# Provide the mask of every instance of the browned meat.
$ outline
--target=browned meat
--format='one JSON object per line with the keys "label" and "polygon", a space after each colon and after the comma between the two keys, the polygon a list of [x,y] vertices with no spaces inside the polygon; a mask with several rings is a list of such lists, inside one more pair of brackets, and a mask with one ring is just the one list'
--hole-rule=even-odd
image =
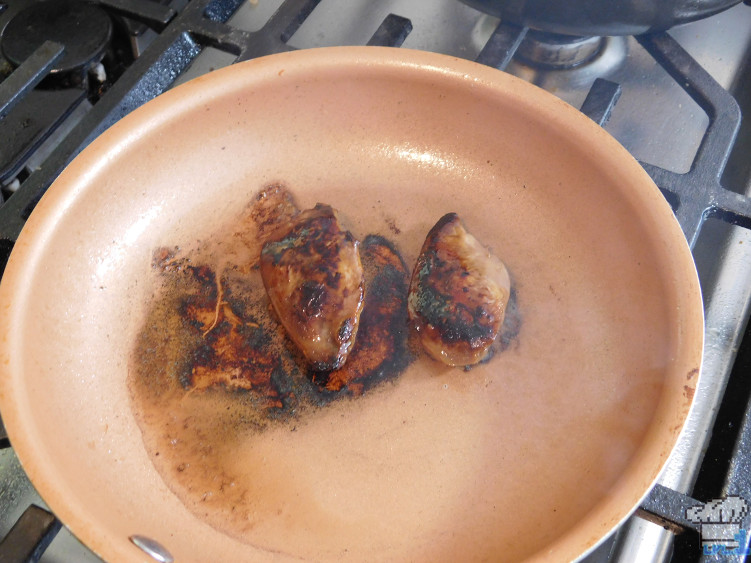
{"label": "browned meat", "polygon": [[239,316],[232,308],[232,295],[220,285],[216,296],[217,304],[210,308],[204,300],[186,300],[183,306],[184,319],[200,330],[203,343],[193,353],[189,386],[194,389],[202,389],[224,384],[227,388],[252,390],[267,398],[272,405],[278,397],[278,391],[273,384],[273,373],[279,369],[280,361],[278,356],[268,342],[267,329],[252,319]]}
{"label": "browned meat", "polygon": [[358,250],[359,243],[349,232],[341,229],[336,212],[328,205],[318,204],[314,209],[303,211],[290,221],[290,230],[276,232],[264,245],[261,254],[261,276],[273,307],[290,338],[301,351],[315,370],[331,370],[342,366],[354,344],[363,303],[363,271]]}
{"label": "browned meat", "polygon": [[467,231],[456,213],[449,213],[440,219],[428,234],[413,272],[408,300],[409,315],[425,349],[434,358],[450,366],[462,366],[476,364],[485,358],[502,325],[510,292],[510,279],[505,265]]}
{"label": "browned meat", "polygon": [[413,359],[408,347],[408,329],[407,298],[409,279],[409,271],[398,251],[387,239],[376,235],[368,235],[363,241],[360,251],[365,280],[365,299],[357,336],[357,343],[344,366],[334,371],[315,374],[314,380],[323,390],[357,396],[383,381],[397,377]]}
{"label": "browned meat", "polygon": [[293,196],[283,184],[274,184],[268,186],[257,194],[249,209],[249,221],[256,229],[248,229],[246,224],[240,234],[251,235],[256,239],[265,241],[274,236],[274,233],[281,229],[286,230],[290,228],[290,223],[299,212]]}
{"label": "browned meat", "polygon": [[[282,388],[287,388],[288,374],[292,369],[292,358],[284,355],[282,348],[283,336],[279,335],[263,301],[254,299],[254,295],[263,296],[263,289],[260,280],[249,280],[244,274],[233,274],[230,270],[220,277],[210,266],[196,265],[173,249],[158,249],[154,254],[154,265],[165,277],[164,300],[156,310],[165,315],[162,321],[149,323],[148,358],[152,358],[155,346],[162,349],[170,369],[176,368],[178,380],[185,389],[196,390],[219,387],[250,391],[264,407],[279,409],[295,398]],[[153,338],[153,325],[160,326],[164,338]]]}
{"label": "browned meat", "polygon": [[262,247],[264,242],[274,237],[276,232],[280,231],[289,230],[291,223],[300,211],[295,202],[293,195],[283,184],[272,184],[263,188],[249,203],[235,223],[236,227],[232,235],[233,240],[243,241],[243,245],[233,245],[231,249],[243,255],[229,256],[226,245],[221,254],[231,260],[235,259],[238,266],[247,273],[258,266]]}

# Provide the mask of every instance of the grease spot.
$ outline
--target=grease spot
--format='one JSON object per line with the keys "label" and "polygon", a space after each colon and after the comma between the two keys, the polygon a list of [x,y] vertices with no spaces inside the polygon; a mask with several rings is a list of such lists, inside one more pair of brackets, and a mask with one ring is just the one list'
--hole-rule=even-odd
{"label": "grease spot", "polygon": [[385,221],[389,229],[393,234],[397,235],[401,234],[401,230],[396,224],[395,218],[387,217],[386,216]]}
{"label": "grease spot", "polygon": [[684,390],[683,394],[689,401],[693,400],[693,399],[695,392],[695,388],[691,387],[687,385],[684,385]]}

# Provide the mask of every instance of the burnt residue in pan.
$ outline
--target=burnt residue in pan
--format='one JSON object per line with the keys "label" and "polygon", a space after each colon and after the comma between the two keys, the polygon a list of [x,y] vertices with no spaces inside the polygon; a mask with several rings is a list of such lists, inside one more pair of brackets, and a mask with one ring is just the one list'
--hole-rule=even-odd
{"label": "burnt residue in pan", "polygon": [[[314,371],[287,337],[281,325],[276,319],[256,278],[228,270],[219,278],[210,266],[194,266],[185,259],[177,259],[169,249],[159,249],[154,255],[154,267],[167,277],[168,294],[179,296],[174,304],[175,318],[184,333],[188,353],[175,366],[174,376],[187,392],[217,387],[250,394],[255,405],[264,410],[270,419],[284,418],[295,413],[301,401],[318,407],[343,396],[357,397],[381,382],[394,379],[405,370],[416,355],[417,343],[410,343],[406,297],[408,290],[409,270],[394,244],[381,235],[368,235],[360,249],[365,272],[366,296],[356,346],[343,367],[330,371]],[[483,363],[510,346],[517,336],[521,321],[514,289],[510,299],[502,332]]]}
{"label": "burnt residue in pan", "polygon": [[[219,267],[203,263],[204,252],[193,256],[176,248],[160,248],[153,253],[152,266],[161,279],[163,286],[140,335],[134,362],[141,376],[137,386],[145,394],[158,394],[168,389],[185,393],[225,392],[233,394],[236,400],[252,407],[254,423],[261,426],[272,420],[286,420],[299,415],[301,406],[320,407],[343,397],[357,397],[380,383],[397,378],[415,358],[408,342],[407,290],[410,272],[395,245],[383,236],[370,234],[362,242],[360,251],[365,275],[365,301],[355,348],[342,368],[325,372],[314,371],[289,339],[270,306],[255,263],[251,259],[246,268],[229,263]],[[257,199],[248,216],[255,220],[260,232],[271,232],[269,217],[282,211],[285,218],[291,216],[289,195],[275,187],[275,204],[269,207],[270,197]]]}
{"label": "burnt residue in pan", "polygon": [[395,246],[383,237],[371,235],[364,240],[361,251],[365,274],[366,298],[355,348],[343,367],[336,370],[323,372],[313,370],[287,337],[281,324],[277,320],[257,279],[227,271],[219,281],[210,267],[185,268],[191,283],[198,287],[197,293],[187,292],[178,309],[182,321],[192,332],[198,344],[177,376],[185,390],[197,390],[217,386],[250,392],[272,418],[294,414],[301,401],[320,407],[335,399],[346,396],[358,396],[380,382],[397,377],[413,359],[407,344],[406,296],[408,284],[408,271]]}
{"label": "burnt residue in pan", "polygon": [[[276,184],[259,191],[231,229],[200,249],[159,248],[153,252],[152,265],[162,284],[139,336],[133,361],[138,404],[163,394],[226,393],[248,408],[242,418],[261,428],[273,420],[291,420],[309,407],[319,408],[344,397],[356,398],[384,381],[395,380],[420,353],[421,347],[410,334],[407,306],[410,272],[396,245],[384,236],[372,234],[361,240],[360,251],[365,283],[365,300],[354,350],[340,369],[316,372],[290,340],[271,307],[259,273],[259,255],[265,241],[277,231],[286,228],[300,212],[292,196],[283,185]],[[482,364],[512,345],[517,336],[521,322],[516,296],[514,283],[500,335]],[[231,259],[218,260],[220,246]]]}
{"label": "burnt residue in pan", "polygon": [[314,372],[292,343],[274,313],[262,283],[257,261],[264,236],[296,213],[288,193],[276,186],[257,197],[235,227],[194,249],[160,248],[153,253],[151,267],[159,282],[133,351],[129,380],[133,409],[153,464],[171,490],[198,516],[222,531],[246,539],[259,516],[247,484],[254,481],[244,474],[251,468],[237,469],[238,451],[249,448],[249,437],[275,429],[293,432],[312,421],[315,413],[349,400],[357,400],[367,392],[397,379],[416,358],[408,345],[407,298],[409,271],[396,246],[380,235],[365,236],[360,248],[364,271],[366,296],[355,348],[342,368],[331,372]]}
{"label": "burnt residue in pan", "polygon": [[[364,271],[365,299],[355,346],[343,367],[329,372],[314,372],[290,340],[272,309],[257,266],[263,242],[300,212],[288,191],[279,185],[268,187],[255,197],[243,213],[219,232],[192,248],[159,248],[153,252],[151,267],[156,279],[155,291],[134,348],[129,377],[133,411],[141,429],[146,451],[167,485],[194,514],[216,528],[247,542],[262,535],[258,530],[271,510],[276,516],[285,499],[277,499],[267,481],[275,479],[275,469],[265,470],[265,458],[256,448],[306,432],[334,412],[336,418],[358,402],[371,405],[380,390],[388,391],[412,365],[423,362],[427,372],[438,374],[447,367],[426,357],[411,335],[406,305],[411,271],[394,242],[379,233],[361,238],[360,255]],[[495,346],[500,350],[511,345],[518,327],[513,293],[507,322]],[[263,501],[257,497],[264,492],[272,496]]]}

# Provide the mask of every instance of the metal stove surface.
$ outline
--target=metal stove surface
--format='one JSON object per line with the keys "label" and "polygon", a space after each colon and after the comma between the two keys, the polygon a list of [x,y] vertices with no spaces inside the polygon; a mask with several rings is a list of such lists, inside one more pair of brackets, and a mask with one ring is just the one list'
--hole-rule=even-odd
{"label": "metal stove surface", "polygon": [[[751,194],[751,125],[743,122],[733,151],[711,151],[702,158],[710,164],[709,172],[696,171],[708,130],[723,124],[724,115],[715,115],[690,95],[693,85],[681,84],[656,61],[654,53],[663,43],[633,38],[607,38],[602,51],[586,64],[563,70],[538,70],[517,57],[507,62],[506,70],[546,89],[576,107],[587,105],[594,80],[601,77],[620,86],[620,98],[611,93],[611,105],[599,106],[605,126],[652,173],[674,206],[692,246],[702,284],[706,319],[706,346],[703,374],[694,408],[685,433],[655,494],[650,495],[639,513],[672,526],[691,527],[680,512],[692,494],[702,502],[723,494],[749,492],[749,468],[730,458],[736,436],[732,431],[720,464],[731,478],[712,476],[699,492],[693,485],[712,469],[702,469],[702,461],[747,321],[751,299],[751,203],[740,194]],[[57,163],[47,164],[55,146],[25,166],[32,171],[28,179],[46,188],[35,172],[59,168],[106,126],[164,89],[262,51],[369,43],[384,33],[391,42],[406,48],[425,49],[469,59],[491,60],[500,67],[499,58],[488,59],[488,51],[499,39],[521,39],[512,28],[499,35],[499,21],[453,0],[416,1],[412,0],[294,2],[310,13],[283,28],[283,38],[265,36],[278,28],[268,25],[284,0],[255,0],[240,3],[236,11],[226,10],[232,2],[195,1],[172,6],[179,12],[167,28],[180,24],[180,19],[194,4],[208,5],[206,28],[222,25],[228,39],[222,42],[202,29],[181,35],[184,49],[170,52],[185,59],[178,72],[158,66],[164,57],[148,53],[174,47],[160,41],[160,32],[148,30],[137,38],[136,50],[155,70],[169,75],[152,81],[156,86],[147,91],[115,93],[129,101],[97,116],[99,124],[79,133],[75,126],[97,112],[86,106],[65,131],[73,131],[74,142],[61,133],[53,144],[66,142],[74,147],[67,156],[57,156]],[[675,29],[669,33],[718,85],[730,92],[740,104],[743,114],[751,113],[751,7],[738,6],[720,15]],[[674,534],[636,515],[585,560],[591,563],[602,561],[670,561]],[[4,536],[31,503],[45,506],[30,484],[11,448],[0,449],[0,537]],[[99,561],[63,528],[40,559],[44,562]],[[674,561],[698,560],[702,550],[698,534],[689,531],[681,536],[690,538],[677,545]],[[11,238],[23,225],[22,213],[0,210],[0,238]],[[685,189],[675,184],[710,188],[708,200],[695,205],[677,205]],[[20,190],[4,207],[27,207],[38,195],[24,196]],[[239,50],[233,46],[238,38],[253,43],[253,49]],[[739,448],[747,448],[745,427],[739,430]],[[736,137],[731,123],[729,135]]]}

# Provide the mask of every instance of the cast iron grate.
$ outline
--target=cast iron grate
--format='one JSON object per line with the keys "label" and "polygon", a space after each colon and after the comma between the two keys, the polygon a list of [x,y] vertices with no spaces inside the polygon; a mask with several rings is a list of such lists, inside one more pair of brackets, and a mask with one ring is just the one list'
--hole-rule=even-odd
{"label": "cast iron grate", "polygon": [[[158,32],[152,44],[118,79],[43,162],[24,179],[19,188],[0,208],[0,273],[4,267],[14,243],[35,205],[63,168],[99,134],[127,114],[168,89],[207,46],[235,55],[238,62],[277,52],[293,50],[288,42],[321,0],[285,0],[261,30],[250,32],[238,29],[225,23],[242,4],[242,0],[191,0],[179,14],[173,9],[147,0],[100,0],[98,4],[111,12],[126,16]],[[741,115],[736,101],[666,33],[638,37],[639,42],[709,116],[710,122],[688,173],[680,174],[646,163],[642,163],[669,201],[691,246],[695,244],[703,223],[710,217],[751,229],[751,199],[723,188],[720,179],[738,131]],[[46,77],[54,61],[62,55],[62,46],[46,41],[0,85],[0,131],[16,105]],[[686,519],[685,507],[701,504],[691,498],[658,485],[643,503],[640,514],[675,531],[698,528]],[[724,488],[725,493],[751,497],[751,408],[745,415]],[[504,70],[527,33],[527,29],[503,23],[496,28],[476,59],[480,63]],[[601,125],[606,122],[621,93],[620,85],[597,78],[581,108],[583,112]],[[16,545],[19,534],[11,534],[0,543],[0,558],[21,552],[32,554],[26,560],[36,560],[58,529],[44,513],[31,506],[27,512],[42,516],[42,531],[36,533],[33,546],[25,552]],[[391,13],[369,40],[368,45],[400,46],[413,28],[409,19]],[[7,10],[8,4],[0,1],[0,15]],[[751,514],[743,522],[747,530],[751,524]],[[7,445],[7,438],[2,438],[0,445]]]}

